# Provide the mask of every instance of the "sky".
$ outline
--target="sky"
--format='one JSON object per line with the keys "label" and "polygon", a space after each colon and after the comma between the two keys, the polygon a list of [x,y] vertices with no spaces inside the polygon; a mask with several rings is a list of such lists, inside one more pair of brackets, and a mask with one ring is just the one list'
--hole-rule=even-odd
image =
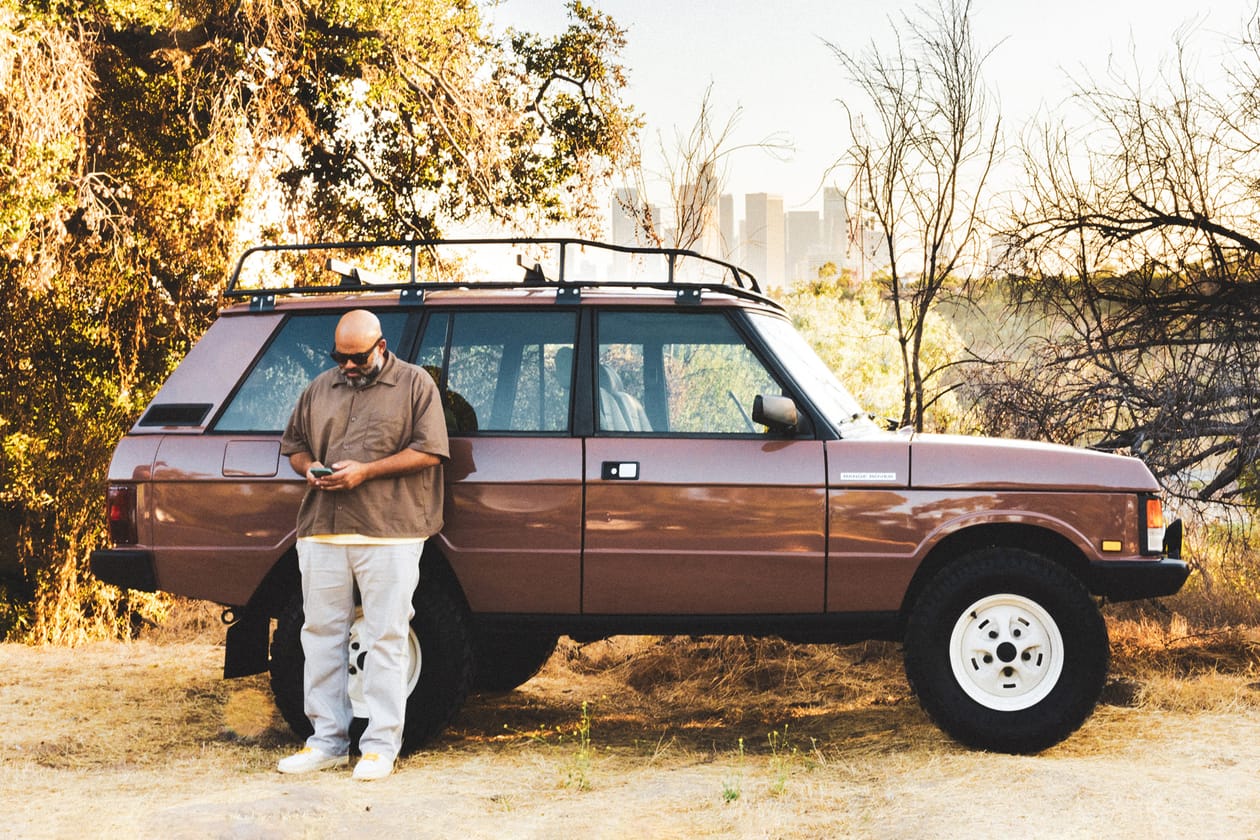
{"label": "sky", "polygon": [[[852,53],[872,43],[888,45],[895,22],[930,0],[587,0],[629,30],[622,57],[629,73],[628,99],[645,118],[644,149],[648,170],[660,172],[665,164],[655,150],[664,142],[669,149],[693,124],[707,88],[718,126],[735,116],[734,144],[756,144],[771,136],[790,141],[795,150],[783,161],[753,147],[731,155],[725,191],[737,195],[763,191],[783,196],[785,210],[821,208],[822,186],[845,186],[843,169],[826,176],[848,144],[848,121],[840,101],[858,101],[827,41]],[[1037,113],[1054,113],[1063,107],[1071,86],[1070,78],[1105,77],[1110,59],[1154,76],[1162,59],[1171,56],[1175,34],[1183,30],[1200,74],[1218,76],[1223,58],[1235,47],[1258,0],[1209,0],[1199,3],[1167,0],[973,0],[976,42],[993,49],[984,72],[998,99],[1005,129],[1015,133]],[[567,26],[563,0],[502,0],[487,13],[495,24],[555,34]]]}

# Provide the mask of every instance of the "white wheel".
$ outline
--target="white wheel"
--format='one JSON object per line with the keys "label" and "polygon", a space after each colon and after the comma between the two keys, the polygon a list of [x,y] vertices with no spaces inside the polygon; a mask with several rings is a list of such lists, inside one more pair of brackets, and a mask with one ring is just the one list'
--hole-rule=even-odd
{"label": "white wheel", "polygon": [[967,608],[955,623],[949,642],[949,656],[954,676],[967,696],[984,707],[997,711],[1018,711],[1030,708],[1045,698],[1057,685],[1064,666],[1064,641],[1056,621],[1040,604],[1026,597],[1013,594],[996,594],[979,599]]}
{"label": "white wheel", "polygon": [[1106,677],[1109,655],[1106,625],[1091,594],[1070,570],[1043,556],[1013,547],[993,547],[970,552],[950,562],[925,584],[908,615],[905,639],[906,675],[926,712],[947,732],[965,745],[1012,753],[1036,753],[1063,740],[1083,723],[1095,707]]}
{"label": "white wheel", "polygon": [[[367,652],[360,640],[360,633],[363,620],[363,609],[357,606],[349,638],[350,651],[349,662],[348,693],[355,717],[368,718],[368,712],[364,696],[364,671],[367,659]],[[422,661],[420,645],[415,630],[410,628],[408,635],[406,679],[406,693],[409,697],[419,681]]]}

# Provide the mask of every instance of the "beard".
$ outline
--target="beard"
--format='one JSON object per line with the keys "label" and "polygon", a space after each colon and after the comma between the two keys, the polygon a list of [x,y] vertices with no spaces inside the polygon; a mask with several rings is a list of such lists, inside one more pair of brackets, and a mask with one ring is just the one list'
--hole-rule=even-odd
{"label": "beard", "polygon": [[343,377],[353,388],[362,388],[368,386],[376,379],[383,367],[384,359],[379,356],[373,365],[370,369],[358,369],[358,375],[353,377],[347,376],[343,373]]}

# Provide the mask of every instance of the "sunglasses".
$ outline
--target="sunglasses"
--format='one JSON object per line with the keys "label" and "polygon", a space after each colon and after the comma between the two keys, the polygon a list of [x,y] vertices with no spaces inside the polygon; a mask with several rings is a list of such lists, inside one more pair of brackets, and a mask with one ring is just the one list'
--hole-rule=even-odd
{"label": "sunglasses", "polygon": [[371,348],[365,351],[356,353],[343,353],[334,349],[329,354],[330,358],[339,365],[343,365],[347,362],[351,362],[357,366],[361,366],[365,364],[372,355],[382,338],[378,338],[373,344]]}

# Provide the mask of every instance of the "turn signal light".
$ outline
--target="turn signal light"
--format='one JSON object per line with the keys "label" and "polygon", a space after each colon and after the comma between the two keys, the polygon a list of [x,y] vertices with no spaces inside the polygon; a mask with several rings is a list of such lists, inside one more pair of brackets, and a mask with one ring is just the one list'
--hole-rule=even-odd
{"label": "turn signal light", "polygon": [[1144,517],[1145,523],[1145,530],[1144,553],[1153,554],[1162,552],[1165,533],[1165,525],[1164,514],[1161,500],[1157,498],[1146,498],[1145,503]]}

